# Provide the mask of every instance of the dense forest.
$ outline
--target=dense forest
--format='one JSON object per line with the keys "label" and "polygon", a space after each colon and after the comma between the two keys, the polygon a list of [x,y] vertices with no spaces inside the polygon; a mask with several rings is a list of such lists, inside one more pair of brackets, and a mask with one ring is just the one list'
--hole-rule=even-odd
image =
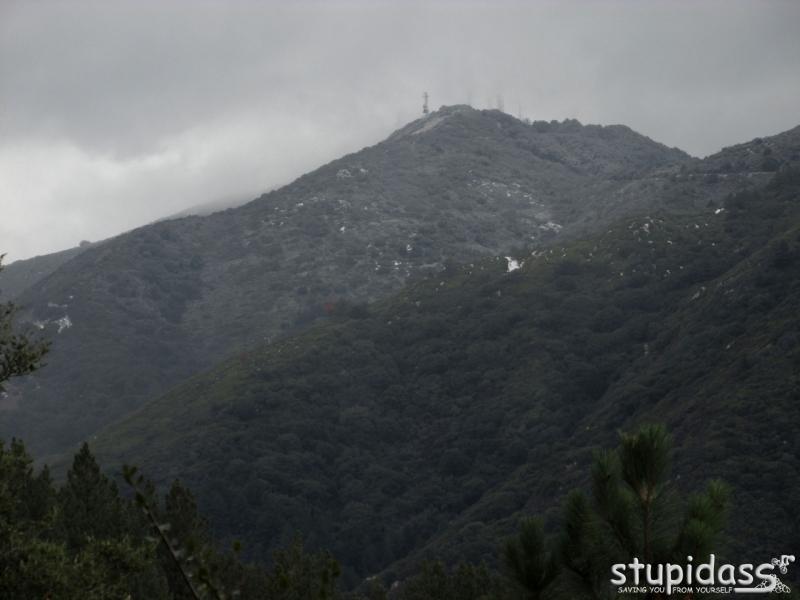
{"label": "dense forest", "polygon": [[342,588],[340,564],[327,551],[307,552],[299,534],[287,547],[274,550],[269,565],[247,564],[241,560],[238,542],[225,552],[213,539],[190,491],[177,481],[159,498],[152,484],[130,467],[123,469],[130,494],[120,493],[116,484],[102,473],[87,444],[75,455],[65,483],[56,487],[46,466],[37,472],[21,441],[0,446],[0,593],[3,598],[25,599],[104,600],[115,598],[177,599],[358,600],[512,600],[543,598],[604,599],[614,590],[608,582],[611,565],[641,556],[653,561],[679,560],[688,554],[703,560],[716,550],[727,512],[728,491],[722,482],[711,482],[706,490],[683,499],[669,483],[670,439],[663,427],[648,426],[631,435],[623,435],[618,449],[597,453],[592,471],[593,488],[590,497],[576,490],[566,502],[560,533],[546,538],[540,518],[524,519],[518,534],[497,545],[501,568],[465,563],[449,568],[439,561],[427,561],[404,580],[387,583],[372,577],[350,592]]}
{"label": "dense forest", "polygon": [[[161,499],[152,484],[129,465],[122,469],[129,493],[121,495],[115,482],[104,475],[86,443],[75,456],[63,484],[55,486],[46,465],[37,472],[21,441],[0,444],[0,591],[3,598],[104,600],[113,598],[186,599],[224,598],[410,600],[486,599],[607,597],[609,587],[604,578],[613,563],[642,556],[652,560],[675,558],[690,553],[702,558],[710,554],[725,522],[727,494],[724,484],[712,481],[707,491],[682,500],[669,484],[670,438],[662,427],[649,426],[632,435],[623,435],[618,450],[597,453],[593,470],[593,503],[576,491],[566,503],[562,535],[557,539],[546,539],[540,521],[531,518],[523,523],[519,535],[506,541],[502,572],[464,563],[450,570],[440,562],[425,562],[419,572],[387,587],[380,578],[369,578],[357,591],[343,592],[339,584],[340,564],[327,552],[307,553],[299,536],[287,547],[275,550],[269,566],[242,563],[238,542],[225,552],[215,543],[190,491],[176,479]],[[16,332],[12,326],[14,306],[8,304],[0,319],[0,346],[4,360],[0,383],[38,369],[48,346]]]}
{"label": "dense forest", "polygon": [[[0,419],[4,432],[35,432],[28,447],[9,433],[0,449],[0,598],[333,598],[366,600],[608,598],[609,565],[640,555],[660,562],[715,553],[732,561],[761,562],[791,550],[800,536],[800,461],[800,181],[798,131],[734,147],[698,162],[622,127],[595,128],[573,123],[524,123],[500,113],[452,107],[427,124],[415,121],[382,144],[336,161],[255,202],[208,219],[192,218],[156,224],[40,266],[42,276],[20,295],[24,308],[5,303],[0,311]],[[52,454],[79,437],[89,440],[76,454]]]}
{"label": "dense forest", "polygon": [[0,0],[0,600],[711,600],[760,597],[800,598],[800,0],[572,0],[264,0],[113,0]]}
{"label": "dense forest", "polygon": [[761,188],[779,166],[799,163],[800,130],[731,148],[699,161],[622,126],[582,125],[576,121],[527,123],[499,111],[452,105],[408,124],[379,144],[342,157],[240,207],[208,215],[164,220],[77,250],[13,265],[0,278],[0,288],[12,293],[28,321],[38,324],[54,341],[47,369],[8,388],[10,399],[0,413],[0,436],[22,435],[31,450],[41,457],[75,450],[81,441],[194,375],[243,350],[292,335],[329,316],[333,306],[342,302],[372,302],[398,293],[409,281],[442,272],[448,265],[472,263],[531,244],[540,247],[599,232],[618,218],[667,208],[671,211],[702,208],[734,191]]}
{"label": "dense forest", "polygon": [[476,262],[411,286],[397,297],[370,305],[341,303],[330,321],[298,336],[238,356],[179,387],[97,437],[93,447],[109,466],[136,460],[160,487],[179,476],[192,488],[222,539],[243,539],[248,557],[267,556],[301,530],[310,548],[331,550],[341,562],[344,580],[354,582],[377,573],[402,580],[424,558],[495,563],[497,540],[513,531],[526,513],[554,514],[570,488],[586,483],[592,447],[612,445],[617,432],[653,421],[666,423],[676,437],[676,460],[682,475],[675,485],[695,487],[717,475],[730,483],[736,500],[731,516],[736,534],[728,540],[736,557],[765,556],[798,540],[798,386],[800,211],[798,173],[785,169],[765,190],[737,194],[720,205],[682,214],[655,213],[618,222],[600,236],[515,255],[521,269],[505,257]]}

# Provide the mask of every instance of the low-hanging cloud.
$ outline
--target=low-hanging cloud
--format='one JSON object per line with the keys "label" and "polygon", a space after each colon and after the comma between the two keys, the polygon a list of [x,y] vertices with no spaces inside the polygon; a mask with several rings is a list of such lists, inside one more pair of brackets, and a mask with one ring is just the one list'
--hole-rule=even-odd
{"label": "low-hanging cloud", "polygon": [[0,248],[15,259],[72,246],[82,239],[99,239],[195,205],[221,198],[250,198],[337,156],[375,142],[420,113],[422,91],[430,92],[433,105],[463,103],[490,107],[501,94],[507,111],[535,119],[577,118],[585,122],[624,123],[655,139],[702,156],[730,144],[790,128],[798,123],[800,43],[796,31],[800,8],[796,2],[702,2],[300,2],[6,2],[0,6]]}

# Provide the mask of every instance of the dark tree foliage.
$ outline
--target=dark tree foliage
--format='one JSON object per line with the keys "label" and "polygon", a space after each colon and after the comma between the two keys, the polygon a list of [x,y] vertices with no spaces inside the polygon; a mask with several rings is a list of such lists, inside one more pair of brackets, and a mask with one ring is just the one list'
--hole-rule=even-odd
{"label": "dark tree foliage", "polygon": [[681,564],[689,555],[703,561],[712,552],[719,551],[728,509],[728,488],[718,480],[710,482],[705,491],[685,497],[677,491],[669,476],[671,440],[663,426],[644,426],[633,434],[623,434],[618,449],[597,453],[592,468],[592,488],[590,498],[578,490],[569,495],[565,503],[561,537],[556,541],[546,542],[540,523],[534,520],[524,520],[519,536],[507,543],[504,557],[508,572],[530,600],[542,598],[599,599],[616,597],[608,579],[613,563],[629,564],[635,556],[642,562],[656,564]]}
{"label": "dark tree foliage", "polygon": [[308,599],[331,600],[337,597],[337,580],[340,574],[339,563],[327,552],[311,553],[307,552],[300,538],[296,538],[288,548],[277,550],[273,555],[273,569],[268,573],[264,596],[276,600],[303,600]]}
{"label": "dark tree foliage", "polygon": [[[164,499],[163,508],[159,516],[160,520],[169,524],[169,538],[179,540],[187,557],[205,553],[201,560],[207,562],[214,557],[208,555],[211,541],[207,521],[199,515],[195,500],[190,490],[183,486],[179,480],[174,481]],[[177,600],[192,599],[194,595],[187,585],[181,570],[172,557],[165,543],[161,543],[159,547],[159,561],[166,575],[171,595]]]}
{"label": "dark tree foliage", "polygon": [[[111,485],[92,468],[93,460],[85,448],[76,459],[77,470],[71,471],[69,484],[60,490],[55,490],[46,468],[34,475],[32,463],[21,442],[13,441],[8,450],[0,443],[0,598],[43,598],[104,600],[108,598],[166,598],[163,579],[154,567],[154,547],[135,529],[128,529],[135,513],[124,514],[122,502]],[[97,515],[94,524],[86,515]]]}
{"label": "dark tree foliage", "polygon": [[[47,351],[48,345],[43,341],[34,339],[14,328],[13,319],[16,307],[11,303],[0,303],[0,393],[4,392],[3,383],[12,377],[31,373],[40,365],[43,357]],[[2,263],[3,255],[0,255],[0,270],[2,270]]]}
{"label": "dark tree foliage", "polygon": [[70,516],[61,520],[64,537],[70,549],[82,548],[90,539],[107,536],[118,537],[135,533],[138,524],[131,520],[129,512],[114,482],[100,472],[100,468],[89,449],[88,444],[84,443],[74,458],[72,466],[67,475],[67,483],[58,491],[57,498],[61,514]]}
{"label": "dark tree foliage", "polygon": [[261,600],[332,600],[343,597],[338,585],[339,566],[329,553],[307,551],[298,537],[289,547],[276,551],[270,568],[242,563],[237,551],[224,552],[208,532],[206,521],[198,514],[192,493],[176,481],[161,500],[150,483],[127,473],[136,486],[134,499],[120,495],[114,482],[102,474],[86,443],[76,455],[64,486],[55,487],[46,467],[37,472],[21,441],[15,440],[7,447],[0,441],[0,598],[18,599],[103,600],[122,598],[157,600],[226,600],[234,598]]}
{"label": "dark tree foliage", "polygon": [[390,591],[387,596],[389,600],[446,600],[451,599],[468,600],[511,599],[509,584],[500,575],[483,564],[477,565],[463,563],[450,570],[440,561],[428,561],[422,564],[420,572],[404,581]]}
{"label": "dark tree foliage", "polygon": [[339,564],[328,551],[308,551],[300,537],[274,552],[268,567],[242,563],[237,546],[232,552],[220,551],[189,490],[176,480],[162,498],[135,468],[125,467],[124,478],[133,488],[133,499],[119,495],[116,485],[102,474],[87,445],[79,449],[63,487],[55,488],[45,467],[37,475],[22,443],[14,440],[8,449],[0,443],[0,597],[77,599],[142,598],[157,600],[231,600],[235,598],[278,600],[481,600],[595,599],[610,597],[609,576],[611,563],[630,561],[635,555],[651,562],[675,562],[687,554],[704,559],[715,547],[726,518],[727,488],[713,481],[705,492],[682,498],[669,479],[670,440],[663,427],[650,426],[622,437],[619,449],[598,453],[592,471],[592,498],[575,491],[566,501],[562,535],[556,539],[547,539],[539,519],[524,519],[519,535],[507,541],[503,549],[504,574],[486,564],[463,563],[451,568],[440,561],[425,561],[418,570],[398,580],[369,577],[355,593],[342,591]]}
{"label": "dark tree foliage", "polygon": [[[743,558],[791,544],[800,534],[795,506],[800,502],[800,439],[796,434],[800,404],[800,175],[785,169],[766,189],[733,196],[718,209],[626,219],[598,236],[527,254],[523,267],[509,273],[505,259],[476,262],[412,286],[354,318],[340,317],[300,335],[238,355],[148,405],[144,410],[98,437],[96,448],[112,464],[133,455],[161,485],[179,472],[222,537],[243,540],[247,557],[267,559],[300,531],[309,549],[330,549],[340,562],[347,585],[384,570],[405,574],[420,560],[433,554],[448,563],[494,561],[496,540],[511,532],[507,516],[530,506],[542,512],[555,510],[568,490],[588,482],[591,448],[611,443],[618,432],[648,421],[665,422],[676,436],[676,463],[689,490],[718,475],[732,486],[739,500],[730,518],[737,531],[732,552]],[[156,444],[142,443],[144,431]]]}
{"label": "dark tree foliage", "polygon": [[519,535],[515,538],[507,541],[504,552],[505,564],[512,580],[524,591],[526,600],[537,600],[548,597],[543,594],[553,581],[558,573],[560,566],[554,553],[548,548],[541,522],[536,519],[527,519],[522,522]]}

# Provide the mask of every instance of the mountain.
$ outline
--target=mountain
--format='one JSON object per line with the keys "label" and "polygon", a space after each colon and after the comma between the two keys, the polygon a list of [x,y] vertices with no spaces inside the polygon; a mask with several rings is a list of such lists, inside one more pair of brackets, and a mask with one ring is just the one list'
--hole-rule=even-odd
{"label": "mountain", "polygon": [[83,241],[79,246],[59,252],[38,256],[28,259],[19,260],[4,266],[0,274],[0,301],[12,300],[18,296],[24,291],[55,271],[65,263],[84,251],[92,244]]}
{"label": "mountain", "polygon": [[[744,169],[718,175],[715,163],[690,158],[621,126],[584,126],[575,121],[525,123],[503,113],[447,106],[398,130],[385,141],[335,161],[245,205],[206,216],[193,216],[154,223],[90,247],[23,291],[17,298],[22,317],[39,326],[54,343],[47,367],[0,398],[0,437],[22,436],[37,455],[62,451],[187,378],[221,361],[230,354],[302,330],[312,322],[388,296],[415,279],[435,276],[450,264],[466,263],[529,246],[538,247],[600,230],[614,219],[663,207],[679,212],[717,204],[731,191],[762,186],[771,173]],[[762,148],[772,147],[777,163],[789,161],[790,143],[761,140]]]}
{"label": "mountain", "polygon": [[163,219],[158,220],[166,220],[192,216],[204,216],[227,209],[240,206],[248,202],[252,198],[249,196],[245,197],[241,194],[236,194],[201,203],[182,210]]}
{"label": "mountain", "polygon": [[181,385],[100,434],[92,446],[107,465],[135,462],[160,485],[178,477],[197,492],[202,507],[222,535],[243,539],[252,556],[262,557],[300,530],[311,545],[329,548],[342,562],[351,583],[376,572],[402,577],[423,556],[440,556],[449,561],[496,559],[498,539],[512,531],[519,516],[535,513],[556,517],[560,498],[574,486],[585,485],[593,448],[614,445],[617,433],[651,421],[665,422],[677,440],[673,486],[692,490],[712,477],[723,477],[734,490],[727,556],[756,563],[792,547],[800,535],[796,506],[800,500],[800,395],[800,168],[784,168],[766,187],[729,196],[723,205],[676,212],[663,209],[615,221],[593,236],[457,266],[411,285],[392,297],[333,317],[304,332],[236,356]]}
{"label": "mountain", "polygon": [[[0,274],[0,301],[13,300],[28,288],[55,271],[65,263],[84,251],[94,244],[84,240],[79,246],[61,251],[26,259],[18,260],[4,266]],[[202,216],[244,204],[248,201],[239,195],[233,195],[207,202],[188,208],[160,220],[168,220],[191,216]]]}

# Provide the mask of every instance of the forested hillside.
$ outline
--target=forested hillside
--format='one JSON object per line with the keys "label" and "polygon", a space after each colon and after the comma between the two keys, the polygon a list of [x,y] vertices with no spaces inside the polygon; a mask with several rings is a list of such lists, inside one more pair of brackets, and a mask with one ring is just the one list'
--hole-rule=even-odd
{"label": "forested hillside", "polygon": [[592,467],[593,479],[591,500],[582,490],[574,490],[564,504],[561,536],[546,536],[540,517],[526,517],[515,534],[497,542],[498,567],[461,561],[454,567],[437,560],[424,561],[413,573],[398,580],[374,575],[355,587],[342,581],[339,562],[327,551],[308,552],[300,536],[272,553],[269,562],[246,563],[241,560],[241,545],[237,540],[225,551],[211,535],[190,491],[176,479],[162,498],[136,467],[122,467],[128,493],[119,491],[114,481],[103,475],[86,443],[74,457],[64,485],[54,485],[46,466],[37,472],[21,441],[0,445],[0,541],[0,595],[5,598],[55,598],[62,600],[102,600],[122,598],[209,600],[472,600],[517,600],[522,597],[572,600],[616,597],[607,577],[612,564],[643,555],[659,560],[683,560],[687,554],[706,561],[717,550],[720,535],[726,526],[730,501],[727,485],[717,480],[685,496],[670,483],[671,438],[662,425],[648,425],[620,436],[618,448],[599,451]]}
{"label": "forested hillside", "polygon": [[55,271],[65,263],[87,249],[91,244],[85,241],[80,246],[59,252],[16,261],[5,266],[0,273],[0,299],[5,301],[12,300],[29,288]]}
{"label": "forested hillside", "polygon": [[[530,245],[539,247],[600,229],[616,218],[665,206],[676,211],[708,206],[731,191],[762,186],[771,171],[796,160],[797,134],[747,144],[727,161],[698,161],[621,126],[584,126],[576,121],[525,123],[503,113],[447,106],[397,131],[384,142],[335,161],[241,207],[213,214],[157,222],[90,247],[26,289],[17,299],[25,317],[54,341],[47,369],[9,389],[9,396],[0,400],[0,435],[22,435],[37,453],[63,451],[191,375],[220,362],[230,354],[301,330],[314,320],[326,318],[347,302],[370,302],[399,291],[408,281],[435,275],[451,264],[464,264]],[[758,156],[758,161],[740,161],[741,154]],[[767,150],[772,164],[762,165]]]}
{"label": "forested hillside", "polygon": [[759,597],[800,598],[800,0],[589,1],[319,0],[270,1],[0,0],[0,600],[706,600]]}
{"label": "forested hillside", "polygon": [[330,320],[301,334],[240,355],[178,387],[99,436],[93,445],[106,464],[138,463],[162,485],[179,475],[194,489],[215,530],[225,537],[241,537],[252,556],[263,556],[301,530],[311,547],[327,547],[338,557],[349,580],[383,571],[402,576],[423,556],[440,556],[449,561],[496,559],[496,540],[514,529],[518,515],[534,512],[555,515],[560,496],[584,481],[592,447],[613,444],[618,431],[652,420],[665,422],[676,436],[677,488],[693,487],[715,475],[732,485],[734,504],[728,554],[756,560],[790,547],[800,536],[798,447],[800,348],[800,175],[786,166],[764,190],[737,193],[721,203],[678,213],[665,210],[618,220],[594,236],[456,266],[372,305],[338,305]]}

